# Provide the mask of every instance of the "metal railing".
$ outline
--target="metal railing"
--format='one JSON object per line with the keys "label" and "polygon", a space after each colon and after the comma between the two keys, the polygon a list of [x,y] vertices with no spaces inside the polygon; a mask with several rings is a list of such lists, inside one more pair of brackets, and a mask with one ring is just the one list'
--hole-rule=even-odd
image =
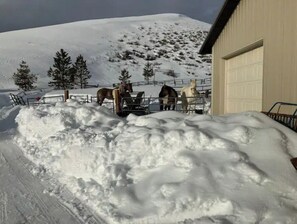
{"label": "metal railing", "polygon": [[[123,110],[127,113],[149,114],[151,113],[160,112],[160,98],[158,97],[143,97],[139,102],[135,103],[136,98],[127,97],[123,97],[122,102],[123,107],[122,105]],[[206,100],[205,96],[200,96],[196,97],[186,97],[183,99],[179,96],[175,106],[174,111],[176,111],[186,113],[191,113],[204,114],[206,107],[207,100]],[[173,104],[170,104],[170,110],[173,110]],[[168,100],[172,99],[173,100],[175,99],[173,98],[168,97]],[[185,104],[184,100],[188,101]],[[165,105],[163,105],[163,108],[165,108]]]}
{"label": "metal railing", "polygon": [[[276,102],[270,109],[268,112],[262,112],[274,120],[280,123],[294,131],[297,132],[297,105],[296,103],[280,102]],[[292,114],[288,114],[280,113],[282,106],[286,106],[290,107],[293,112]],[[276,113],[275,111],[276,108]]]}
{"label": "metal railing", "polygon": [[[191,83],[191,79],[170,79],[172,80],[152,81],[145,81],[131,82],[133,86],[150,85],[165,85],[163,84],[170,85],[176,87],[182,87]],[[206,78],[204,79],[197,79],[196,82],[198,90],[200,89],[203,90],[210,89],[211,87],[211,78]],[[113,87],[119,86],[121,84],[119,83],[115,83],[114,82]]]}

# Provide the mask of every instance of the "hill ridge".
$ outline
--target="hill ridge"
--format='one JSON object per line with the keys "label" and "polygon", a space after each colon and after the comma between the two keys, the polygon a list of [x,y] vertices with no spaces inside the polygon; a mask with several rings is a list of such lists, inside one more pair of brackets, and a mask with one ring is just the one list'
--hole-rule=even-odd
{"label": "hill ridge", "polygon": [[156,81],[170,78],[163,73],[167,70],[174,70],[179,78],[205,78],[210,72],[210,56],[203,56],[198,54],[199,49],[208,32],[210,25],[190,18],[183,15],[170,13],[171,14],[162,14],[119,18],[87,20],[57,25],[0,33],[0,78],[4,81],[0,83],[0,88],[16,88],[11,77],[18,67],[21,60],[25,60],[30,67],[32,73],[39,74],[38,87],[42,88],[46,87],[49,80],[47,76],[47,71],[53,63],[53,58],[56,52],[62,48],[71,56],[73,63],[79,54],[82,54],[87,62],[88,67],[92,75],[90,82],[96,84],[98,83],[106,85],[118,82],[118,77],[122,69],[126,68],[132,76],[131,81],[143,81],[142,71],[145,63],[149,61],[154,64],[156,72]]}

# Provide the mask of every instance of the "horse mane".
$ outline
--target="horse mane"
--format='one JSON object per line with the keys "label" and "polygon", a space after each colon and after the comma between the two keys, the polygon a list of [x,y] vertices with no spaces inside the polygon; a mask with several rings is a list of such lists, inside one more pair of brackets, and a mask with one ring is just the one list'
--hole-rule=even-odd
{"label": "horse mane", "polygon": [[164,97],[170,94],[171,96],[170,92],[171,94],[171,91],[173,91],[175,96],[179,96],[178,95],[177,91],[173,88],[164,84],[161,89],[160,94],[159,92],[159,97]]}

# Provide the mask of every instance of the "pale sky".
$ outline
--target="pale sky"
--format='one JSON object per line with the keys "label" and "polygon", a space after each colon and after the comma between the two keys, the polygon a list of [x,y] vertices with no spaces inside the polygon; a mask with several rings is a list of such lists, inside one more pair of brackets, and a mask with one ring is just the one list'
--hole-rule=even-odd
{"label": "pale sky", "polygon": [[224,1],[225,0],[0,0],[0,32],[36,27],[51,25],[83,20],[119,17],[134,16],[149,15],[163,13],[179,13],[198,20],[209,23],[213,23]]}

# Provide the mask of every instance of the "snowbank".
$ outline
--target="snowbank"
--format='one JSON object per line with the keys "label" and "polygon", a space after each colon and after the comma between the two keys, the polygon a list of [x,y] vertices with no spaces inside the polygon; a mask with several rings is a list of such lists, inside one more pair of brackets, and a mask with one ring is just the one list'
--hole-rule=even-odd
{"label": "snowbank", "polygon": [[115,116],[106,108],[93,104],[80,104],[72,99],[65,103],[56,103],[56,105],[40,105],[36,108],[22,108],[16,119],[19,134],[14,138],[29,158],[56,178],[79,198],[90,206],[110,223],[241,223],[297,223],[297,180],[296,171],[289,162],[297,148],[296,134],[272,121],[260,113],[250,112],[218,117],[206,115],[184,115],[180,113],[169,111],[138,117],[130,114],[126,119]]}

